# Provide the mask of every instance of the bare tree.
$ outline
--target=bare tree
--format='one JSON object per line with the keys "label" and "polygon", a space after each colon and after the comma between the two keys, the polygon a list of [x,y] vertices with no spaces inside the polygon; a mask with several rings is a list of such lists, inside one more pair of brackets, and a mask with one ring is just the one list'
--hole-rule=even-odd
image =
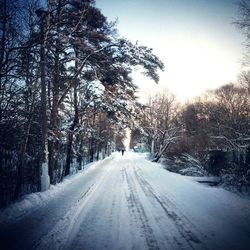
{"label": "bare tree", "polygon": [[238,81],[240,86],[242,86],[247,92],[249,97],[250,95],[250,71],[243,71],[239,76],[239,77]]}
{"label": "bare tree", "polygon": [[180,137],[179,133],[182,126],[178,122],[177,115],[178,117],[178,106],[175,100],[175,97],[166,91],[164,92],[150,97],[147,105],[144,110],[144,117],[141,124],[143,131],[144,136],[147,138],[147,144],[150,149],[153,161],[157,162],[170,145],[172,143],[176,141]]}
{"label": "bare tree", "polygon": [[240,87],[233,84],[229,84],[221,87],[215,91],[215,95],[217,108],[217,114],[214,115],[214,119],[217,121],[215,125],[217,128],[217,135],[223,137],[235,147],[245,146],[249,135],[249,121],[250,117],[249,100],[249,95],[245,88]]}

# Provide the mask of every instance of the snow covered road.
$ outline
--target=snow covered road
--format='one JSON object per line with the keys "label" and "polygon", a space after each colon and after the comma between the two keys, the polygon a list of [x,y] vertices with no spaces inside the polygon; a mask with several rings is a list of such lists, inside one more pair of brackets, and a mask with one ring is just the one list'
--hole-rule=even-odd
{"label": "snow covered road", "polygon": [[[50,190],[41,197],[39,194],[31,195],[34,204],[29,206],[25,209],[18,209],[21,205],[16,204],[9,209],[1,211],[0,222],[0,249],[87,249],[207,249],[250,249],[250,200],[241,198],[220,188],[208,187],[198,183],[186,177],[171,173],[163,169],[157,164],[149,162],[141,155],[133,153],[126,153],[124,157],[117,153],[110,157],[93,165],[87,170],[75,176],[69,181],[62,184],[56,191]],[[14,217],[14,211],[18,211]]]}

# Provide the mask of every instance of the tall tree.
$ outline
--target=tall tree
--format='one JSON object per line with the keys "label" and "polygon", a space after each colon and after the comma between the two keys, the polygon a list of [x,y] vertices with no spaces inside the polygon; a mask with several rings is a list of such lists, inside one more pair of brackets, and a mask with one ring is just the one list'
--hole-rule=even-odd
{"label": "tall tree", "polygon": [[163,92],[165,93],[155,95],[150,97],[148,103],[144,109],[144,114],[141,122],[142,132],[145,136],[148,147],[150,149],[153,161],[158,162],[169,146],[179,138],[179,134],[182,126],[179,123],[177,114],[178,106],[174,96],[167,92]]}
{"label": "tall tree", "polygon": [[[10,166],[0,167],[0,180],[0,186],[8,186],[10,195],[5,197],[5,203],[13,199],[13,189],[16,198],[21,194],[39,190],[46,190],[50,183],[54,184],[62,180],[64,176],[82,167],[87,161],[98,159],[101,155],[108,154],[115,148],[115,138],[121,136],[125,127],[134,126],[134,121],[138,116],[140,108],[136,95],[137,88],[132,79],[131,74],[134,67],[141,67],[147,76],[157,82],[159,81],[158,70],[164,70],[164,65],[153,53],[151,49],[121,38],[117,35],[115,23],[109,21],[95,5],[95,0],[33,0],[21,1],[0,0],[3,7],[0,11],[0,139],[0,151],[1,157],[7,165],[9,155],[14,155],[12,159],[18,159]],[[9,180],[9,185],[5,185],[4,178]],[[43,176],[39,182],[40,170]]]}

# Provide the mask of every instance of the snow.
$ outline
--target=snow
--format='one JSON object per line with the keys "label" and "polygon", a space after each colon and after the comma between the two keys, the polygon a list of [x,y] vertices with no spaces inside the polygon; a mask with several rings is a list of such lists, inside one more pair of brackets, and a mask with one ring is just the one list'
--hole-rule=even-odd
{"label": "snow", "polygon": [[50,183],[50,178],[48,174],[48,165],[45,163],[43,163],[42,166],[42,172],[40,180],[41,182],[41,191],[45,191],[49,189]]}
{"label": "snow", "polygon": [[105,89],[105,88],[101,82],[100,80],[96,80],[89,82],[88,88],[89,86],[89,88],[96,97],[101,96],[103,93]]}
{"label": "snow", "polygon": [[57,196],[63,193],[67,187],[79,179],[84,175],[88,174],[88,172],[92,171],[97,168],[101,163],[101,161],[92,163],[85,165],[84,169],[78,172],[78,174],[68,176],[64,179],[62,183],[59,183],[55,185],[50,185],[50,189],[44,192],[39,192],[30,194],[23,196],[20,200],[15,203],[4,209],[0,209],[0,225],[5,225],[10,224],[17,221],[21,219],[28,214],[33,212],[41,207],[45,206],[52,200],[57,198]]}
{"label": "snow", "polygon": [[199,160],[188,154],[183,154],[179,157],[175,157],[174,159],[165,159],[166,163],[166,168],[171,171],[179,173],[183,175],[190,176],[195,176],[199,177],[204,176],[208,176],[208,173],[207,173]]}
{"label": "snow", "polygon": [[250,199],[240,197],[221,188],[205,186],[188,177],[166,171],[160,164],[149,162],[144,155],[127,152],[122,156],[115,152],[111,157],[90,165],[87,171],[83,171],[67,179],[62,183],[43,193],[28,195],[21,201],[1,212],[1,218],[8,217],[0,222],[0,241],[10,249],[132,249],[249,249],[250,237]]}

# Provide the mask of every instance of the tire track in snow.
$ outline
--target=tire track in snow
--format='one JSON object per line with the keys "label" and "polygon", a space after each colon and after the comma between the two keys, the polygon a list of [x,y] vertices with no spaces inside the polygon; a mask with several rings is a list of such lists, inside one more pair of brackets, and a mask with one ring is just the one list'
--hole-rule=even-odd
{"label": "tire track in snow", "polygon": [[[173,221],[180,234],[187,243],[190,248],[193,249],[207,249],[207,248],[201,241],[194,232],[195,227],[192,223],[192,222],[187,219],[177,208],[167,197],[164,197],[164,199],[162,199],[156,194],[154,189],[150,183],[143,177],[141,170],[137,167],[133,166],[135,175],[136,175],[139,184],[146,195],[149,194],[154,199],[155,199],[162,208],[167,216]],[[180,242],[177,241],[177,243],[180,247],[181,248]],[[178,211],[178,215],[176,212],[174,211]],[[186,250],[185,246],[184,247]]]}
{"label": "tire track in snow", "polygon": [[140,202],[139,200],[139,196],[137,192],[135,181],[133,180],[132,176],[129,176],[125,166],[123,170],[124,175],[124,179],[128,185],[129,195],[127,195],[127,200],[129,207],[129,211],[132,213],[130,214],[136,218],[134,219],[139,219],[142,225],[143,231],[148,249],[155,250],[160,249],[156,238],[154,234],[153,235],[153,231],[148,222],[148,218],[147,217],[143,206]]}
{"label": "tire track in snow", "polygon": [[46,249],[47,250],[68,249],[70,243],[76,234],[79,228],[81,223],[85,217],[87,213],[88,209],[84,210],[86,206],[91,200],[96,192],[103,183],[109,174],[110,167],[102,176],[98,181],[92,184],[82,195],[62,219],[59,220],[59,221],[50,232],[43,237],[34,247],[34,249],[42,250]]}

